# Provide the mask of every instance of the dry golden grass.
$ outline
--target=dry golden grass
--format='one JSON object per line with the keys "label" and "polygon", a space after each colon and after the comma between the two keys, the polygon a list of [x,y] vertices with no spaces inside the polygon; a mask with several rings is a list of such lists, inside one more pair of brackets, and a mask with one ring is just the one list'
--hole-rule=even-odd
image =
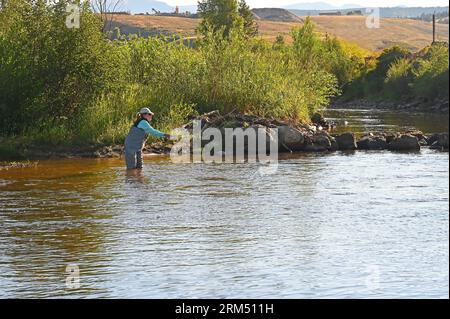
{"label": "dry golden grass", "polygon": [[[431,23],[407,19],[382,19],[380,25],[380,29],[370,29],[366,27],[366,18],[361,16],[344,16],[340,17],[336,16],[321,16],[312,18],[316,25],[319,32],[327,33],[357,44],[362,47],[372,51],[380,51],[388,47],[395,45],[400,45],[414,51],[419,50],[432,42],[432,28]],[[121,27],[123,33],[135,33],[142,31],[177,33],[187,37],[194,37],[196,28],[201,20],[178,17],[144,16],[117,15],[114,18],[117,25]],[[289,43],[289,32],[295,26],[299,26],[299,23],[266,21],[258,21],[261,36],[266,39],[273,41],[279,34],[286,36]],[[449,25],[437,24],[437,39],[441,41],[449,41]]]}

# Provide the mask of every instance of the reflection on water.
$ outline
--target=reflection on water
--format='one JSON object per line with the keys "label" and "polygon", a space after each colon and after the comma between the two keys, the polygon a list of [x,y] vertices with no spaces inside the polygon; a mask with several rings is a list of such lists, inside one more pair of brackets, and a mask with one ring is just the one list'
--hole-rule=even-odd
{"label": "reflection on water", "polygon": [[[258,177],[256,164],[191,165],[173,164],[165,158],[147,161],[143,172],[127,173],[121,160],[73,160],[41,162],[37,167],[0,171],[0,297],[47,297],[86,298],[98,297],[189,298],[215,297],[219,298],[380,297],[449,297],[449,235],[449,154],[424,150],[414,154],[371,152],[290,155],[282,159],[276,175]],[[80,267],[80,288],[73,290],[66,288],[66,266],[74,264]]]}
{"label": "reflection on water", "polygon": [[[371,132],[401,132],[413,129],[418,129],[427,134],[432,133],[440,133],[449,131],[449,114],[440,114],[432,113],[428,114],[420,113],[402,113],[385,110],[376,110],[354,109],[350,110],[336,109],[331,109],[326,112],[327,119],[333,121],[338,125],[336,133],[351,131],[360,134]],[[349,123],[346,126],[345,121]]]}

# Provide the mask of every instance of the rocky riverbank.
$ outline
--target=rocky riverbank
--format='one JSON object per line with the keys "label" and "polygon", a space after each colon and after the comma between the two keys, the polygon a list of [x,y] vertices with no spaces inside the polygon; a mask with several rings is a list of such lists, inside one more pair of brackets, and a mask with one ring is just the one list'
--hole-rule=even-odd
{"label": "rocky riverbank", "polygon": [[444,99],[437,99],[433,101],[421,100],[422,99],[408,100],[403,100],[394,102],[392,101],[370,101],[366,99],[359,99],[351,101],[346,101],[338,100],[333,103],[330,107],[332,109],[366,109],[389,110],[397,111],[402,112],[427,112],[447,114],[449,113],[449,99],[448,98]]}
{"label": "rocky riverbank", "polygon": [[[233,113],[222,116],[219,112],[213,112],[190,119],[192,120],[182,127],[192,133],[193,121],[200,121],[202,130],[209,128],[219,128],[223,133],[225,128],[238,128],[254,130],[264,129],[268,139],[273,139],[273,129],[278,129],[279,152],[326,152],[368,150],[417,151],[424,147],[440,150],[448,151],[449,147],[448,140],[448,133],[433,134],[428,136],[419,131],[376,133],[369,132],[358,136],[350,132],[342,134],[332,134],[335,124],[326,122],[321,116],[313,116],[314,124],[298,123]],[[119,158],[123,156],[124,145],[49,146],[22,145],[18,143],[11,146],[15,151],[15,155],[8,158],[0,154],[0,160],[16,160],[21,159],[33,160],[65,158]],[[143,151],[147,154],[169,155],[174,141],[158,141],[150,144]],[[205,140],[204,144],[209,143]]]}
{"label": "rocky riverbank", "polygon": [[[429,147],[433,149],[444,150],[448,150],[448,133],[435,134],[431,136],[427,136],[423,133],[419,131],[411,131],[400,133],[367,133],[361,136],[357,136],[350,132],[337,135],[331,134],[332,130],[326,130],[333,128],[335,124],[329,123],[319,116],[313,116],[314,124],[310,124],[286,122],[277,120],[239,114],[230,114],[223,116],[218,112],[212,112],[193,119],[199,121],[203,130],[211,127],[220,129],[223,133],[223,128],[240,128],[253,130],[257,130],[262,128],[266,130],[267,139],[273,138],[271,129],[276,128],[278,129],[279,152],[325,152],[369,150],[412,151],[418,151],[423,147]],[[191,122],[183,127],[192,133],[193,124]]]}

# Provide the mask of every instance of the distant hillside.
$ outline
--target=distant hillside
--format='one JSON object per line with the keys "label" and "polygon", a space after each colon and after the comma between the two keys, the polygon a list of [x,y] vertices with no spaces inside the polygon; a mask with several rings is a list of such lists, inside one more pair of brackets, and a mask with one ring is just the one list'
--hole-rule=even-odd
{"label": "distant hillside", "polygon": [[251,9],[254,14],[256,20],[278,21],[285,22],[302,22],[302,19],[287,10],[283,9],[275,8],[259,8],[255,9]]}
{"label": "distant hillside", "polygon": [[[340,17],[323,16],[312,18],[319,32],[333,35],[357,44],[362,47],[374,51],[379,51],[394,45],[398,45],[414,51],[420,50],[432,42],[432,28],[430,23],[422,21],[407,19],[382,19],[380,29],[367,29],[365,22],[366,18],[362,16],[346,16]],[[195,31],[201,19],[196,19],[177,17],[124,15],[116,15],[114,26],[120,27],[122,34],[139,34],[143,36],[178,34],[191,39],[197,35]],[[258,20],[260,35],[269,41],[274,41],[279,34],[285,36],[287,42],[291,41],[290,32],[293,27],[301,25],[301,22],[290,22]],[[439,24],[437,28],[437,40],[442,41],[449,41],[449,25]]]}
{"label": "distant hillside", "polygon": [[[449,7],[426,7],[428,8],[420,7],[388,7],[386,8],[380,8],[380,16],[383,18],[417,18],[423,15],[437,13],[449,12]],[[311,9],[305,9],[301,10],[295,9],[289,9],[289,11],[300,17],[307,16],[318,16],[320,12],[333,10],[334,11],[340,11],[343,15],[347,15],[350,11],[361,10],[364,14],[367,8],[355,7],[353,8],[339,9],[331,7],[332,8],[326,9],[315,10]]]}
{"label": "distant hillside", "polygon": [[286,9],[301,10],[329,10],[358,8],[361,6],[354,4],[347,4],[340,6],[331,5],[331,4],[323,2],[313,2],[309,3],[300,3],[284,6],[282,7]]}

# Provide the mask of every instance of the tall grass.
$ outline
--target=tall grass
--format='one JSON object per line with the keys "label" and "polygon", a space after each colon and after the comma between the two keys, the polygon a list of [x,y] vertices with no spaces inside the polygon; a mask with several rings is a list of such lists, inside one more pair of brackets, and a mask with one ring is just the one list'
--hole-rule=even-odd
{"label": "tall grass", "polygon": [[4,115],[0,120],[0,134],[28,136],[39,143],[122,143],[138,110],[143,107],[150,107],[156,114],[154,127],[167,131],[184,123],[190,115],[215,110],[225,113],[234,110],[248,114],[300,121],[309,121],[311,115],[327,106],[331,98],[339,93],[339,88],[354,80],[361,71],[364,52],[336,39],[323,38],[315,32],[313,22],[308,18],[304,25],[293,30],[294,44],[274,46],[260,39],[250,39],[238,28],[227,33],[204,29],[204,35],[193,45],[187,45],[177,37],[171,38],[158,37],[145,39],[135,36],[112,41],[100,32],[102,23],[84,2],[81,29],[68,29],[65,25],[64,0],[52,5],[44,1],[10,0],[0,14],[0,19],[4,23],[0,29],[0,109]]}

